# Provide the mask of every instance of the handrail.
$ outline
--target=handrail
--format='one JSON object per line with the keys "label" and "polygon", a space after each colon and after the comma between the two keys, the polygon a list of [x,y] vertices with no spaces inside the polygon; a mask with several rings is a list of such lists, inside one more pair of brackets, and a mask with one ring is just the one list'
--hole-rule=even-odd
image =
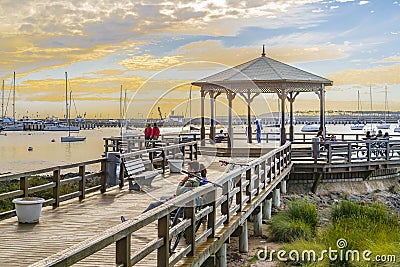
{"label": "handrail", "polygon": [[[106,159],[96,159],[87,161],[69,164],[50,167],[37,170],[24,172],[15,174],[8,174],[0,176],[0,182],[16,180],[19,180],[19,189],[8,192],[0,193],[0,200],[9,200],[18,197],[27,197],[32,194],[49,190],[53,191],[50,198],[46,199],[44,206],[51,205],[56,208],[65,200],[77,197],[81,200],[85,198],[86,194],[100,189],[104,193],[106,186],[105,171]],[[43,175],[49,180],[44,184],[33,186],[31,182],[32,176]],[[79,168],[75,170],[76,174],[73,177],[61,179],[61,171],[73,169],[74,168]],[[61,189],[65,184],[77,184],[78,186],[71,192],[62,192]],[[0,213],[0,219],[11,217],[16,215],[15,209]],[[86,175],[86,167],[95,164],[100,164],[98,170]],[[87,178],[100,177],[100,183],[91,184],[89,188],[87,185]]]}
{"label": "handrail", "polygon": [[[221,193],[217,187],[210,184],[196,188],[177,197],[152,210],[140,215],[136,218],[117,225],[84,241],[36,263],[30,266],[69,266],[115,243],[116,247],[115,265],[120,266],[129,266],[157,249],[157,266],[172,265],[186,255],[194,255],[197,246],[207,237],[213,238],[220,222],[224,224],[226,229],[238,226],[230,223],[233,212],[242,216],[248,216],[267,196],[276,185],[288,175],[291,167],[291,145],[288,141],[286,144],[251,162],[247,165],[226,174],[215,182],[224,187]],[[173,256],[169,255],[169,248],[170,232],[169,219],[170,213],[178,206],[184,206],[186,218],[190,220],[190,225],[186,230],[186,240],[188,244],[187,248]],[[129,247],[131,243],[131,234],[154,222],[158,223],[158,236],[149,242],[145,250],[139,250],[139,254],[131,255]],[[207,216],[207,229],[197,235],[197,243],[193,227],[197,218],[201,217],[192,205],[186,204],[194,203],[198,197],[209,199],[208,205],[212,207]],[[228,188],[229,181],[234,181],[234,188]],[[231,197],[235,197],[237,201],[230,201]],[[223,196],[222,201],[216,200]],[[159,244],[160,238],[164,241]]]}
{"label": "handrail", "polygon": [[369,162],[379,160],[389,161],[392,160],[400,160],[400,140],[395,140],[377,139],[371,140],[356,141],[335,141],[313,142],[305,142],[302,144],[310,144],[311,150],[306,151],[302,149],[302,157],[293,156],[295,160],[309,161],[327,163],[339,162],[343,163],[360,162]]}

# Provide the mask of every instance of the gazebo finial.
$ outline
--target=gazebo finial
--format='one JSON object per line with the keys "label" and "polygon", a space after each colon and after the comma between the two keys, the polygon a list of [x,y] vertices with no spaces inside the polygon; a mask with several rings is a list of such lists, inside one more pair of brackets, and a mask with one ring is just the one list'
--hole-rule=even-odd
{"label": "gazebo finial", "polygon": [[265,51],[265,46],[263,43],[263,51],[261,55],[263,57],[265,57],[266,56]]}

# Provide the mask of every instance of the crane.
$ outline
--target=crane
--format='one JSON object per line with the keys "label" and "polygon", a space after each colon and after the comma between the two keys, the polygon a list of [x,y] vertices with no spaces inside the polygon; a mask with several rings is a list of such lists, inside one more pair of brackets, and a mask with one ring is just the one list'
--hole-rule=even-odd
{"label": "crane", "polygon": [[158,111],[160,118],[161,121],[163,121],[162,113],[160,107],[158,107]]}

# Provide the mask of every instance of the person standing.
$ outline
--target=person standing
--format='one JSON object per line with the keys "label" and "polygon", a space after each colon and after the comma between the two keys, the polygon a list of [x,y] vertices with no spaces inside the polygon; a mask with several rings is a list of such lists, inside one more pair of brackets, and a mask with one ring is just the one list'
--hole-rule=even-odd
{"label": "person standing", "polygon": [[261,138],[262,128],[261,124],[259,120],[257,120],[255,121],[256,125],[256,138],[258,143],[261,143]]}
{"label": "person standing", "polygon": [[151,126],[151,124],[147,124],[146,128],[144,129],[145,141],[145,146],[147,147],[149,142],[147,141],[151,140],[153,130]]}
{"label": "person standing", "polygon": [[155,122],[152,130],[152,138],[150,139],[154,140],[158,140],[158,139],[160,135],[160,129],[158,127],[156,123]]}

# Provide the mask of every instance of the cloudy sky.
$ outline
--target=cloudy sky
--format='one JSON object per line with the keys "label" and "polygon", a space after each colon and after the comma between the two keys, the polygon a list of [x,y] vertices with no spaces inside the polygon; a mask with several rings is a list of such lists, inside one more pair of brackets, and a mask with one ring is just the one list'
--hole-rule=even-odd
{"label": "cloudy sky", "polygon": [[[334,86],[327,89],[327,108],[333,110],[357,110],[357,92],[360,92],[363,110],[370,110],[369,89],[371,85],[373,100],[373,109],[383,109],[385,85],[388,89],[389,105],[390,110],[400,110],[400,1],[388,0],[361,1],[357,0],[268,0],[246,1],[237,0],[175,1],[151,0],[79,0],[73,1],[45,0],[0,0],[0,75],[5,85],[5,105],[10,116],[11,105],[12,73],[16,72],[17,97],[16,108],[18,117],[25,115],[42,117],[49,115],[64,116],[65,72],[68,72],[69,89],[72,90],[77,112],[92,117],[114,117],[119,115],[120,89],[126,90],[129,117],[154,116],[152,108],[160,106],[166,115],[172,110],[187,115],[190,83],[228,67],[248,61],[260,56],[263,43],[266,47],[267,56],[335,81]],[[318,100],[315,94],[304,94],[297,99],[296,108],[300,110],[318,109]],[[266,96],[272,110],[276,109],[276,95]],[[198,96],[198,87],[193,87],[192,97]],[[255,113],[265,113],[260,103]],[[236,111],[241,114],[244,108]]]}

